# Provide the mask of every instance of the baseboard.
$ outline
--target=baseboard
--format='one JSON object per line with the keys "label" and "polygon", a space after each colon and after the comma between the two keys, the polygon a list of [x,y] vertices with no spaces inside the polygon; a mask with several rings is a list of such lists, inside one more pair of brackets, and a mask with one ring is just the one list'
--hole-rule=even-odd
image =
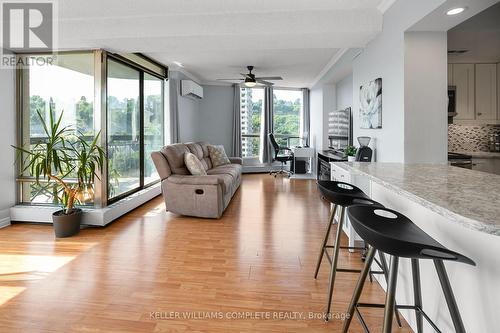
{"label": "baseboard", "polygon": [[11,223],[10,216],[6,217],[5,217],[1,219],[0,220],[0,228],[3,228],[8,226],[12,224]]}
{"label": "baseboard", "polygon": [[[82,224],[87,225],[104,226],[152,199],[161,194],[161,184],[159,183],[146,189],[142,190],[104,208],[84,208],[83,210],[85,213],[82,218]],[[18,222],[52,223],[52,213],[60,209],[61,207],[47,206],[16,205],[10,209],[10,220]]]}

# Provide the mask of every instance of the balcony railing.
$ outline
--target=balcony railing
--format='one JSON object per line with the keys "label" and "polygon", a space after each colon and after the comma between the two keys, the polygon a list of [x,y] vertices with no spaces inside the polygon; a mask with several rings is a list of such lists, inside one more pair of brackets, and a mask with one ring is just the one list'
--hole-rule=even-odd
{"label": "balcony railing", "polygon": [[[260,134],[242,134],[242,139],[243,157],[256,157],[259,155],[260,141]],[[300,141],[300,136],[287,134],[274,134],[275,137],[279,145],[289,147],[299,145]]]}

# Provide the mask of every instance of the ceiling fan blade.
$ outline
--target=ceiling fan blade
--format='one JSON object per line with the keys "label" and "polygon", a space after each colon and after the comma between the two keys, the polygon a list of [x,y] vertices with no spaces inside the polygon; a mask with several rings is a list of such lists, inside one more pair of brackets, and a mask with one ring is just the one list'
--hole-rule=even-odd
{"label": "ceiling fan blade", "polygon": [[240,81],[243,79],[239,78],[234,78],[232,79],[217,79],[215,80],[222,81]]}
{"label": "ceiling fan blade", "polygon": [[250,77],[249,74],[245,74],[241,73],[239,74],[242,75],[244,77]]}
{"label": "ceiling fan blade", "polygon": [[256,77],[256,79],[271,80],[283,80],[283,78],[279,76],[275,76],[273,77]]}
{"label": "ceiling fan blade", "polygon": [[256,82],[266,85],[272,86],[273,84],[274,86],[274,83],[267,81],[259,79],[256,79]]}

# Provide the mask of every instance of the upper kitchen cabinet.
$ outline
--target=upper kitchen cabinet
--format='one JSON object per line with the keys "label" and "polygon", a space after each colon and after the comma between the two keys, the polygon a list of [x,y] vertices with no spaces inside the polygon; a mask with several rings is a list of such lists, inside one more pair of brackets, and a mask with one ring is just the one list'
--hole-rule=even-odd
{"label": "upper kitchen cabinet", "polygon": [[500,89],[500,64],[482,64],[448,64],[448,85],[456,87],[456,109],[457,115],[453,118],[453,122],[457,124],[472,125],[495,124],[500,124],[500,113],[499,109]]}
{"label": "upper kitchen cabinet", "polygon": [[484,120],[485,121],[497,120],[497,64],[475,64],[475,95],[476,119],[480,121]]}
{"label": "upper kitchen cabinet", "polygon": [[[475,120],[475,103],[474,64],[453,64],[451,67],[451,85],[456,87],[456,108],[457,116],[454,117],[454,120]],[[450,80],[450,75],[447,76]]]}

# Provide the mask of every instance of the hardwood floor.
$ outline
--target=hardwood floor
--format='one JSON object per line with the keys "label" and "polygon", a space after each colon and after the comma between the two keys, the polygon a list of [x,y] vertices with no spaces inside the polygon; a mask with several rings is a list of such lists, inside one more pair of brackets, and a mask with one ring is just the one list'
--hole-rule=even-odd
{"label": "hardwood floor", "polygon": [[[328,206],[320,200],[314,181],[274,178],[267,175],[244,175],[243,183],[221,220],[210,220],[182,217],[165,212],[162,198],[155,199],[104,228],[86,228],[76,237],[55,240],[50,225],[16,224],[0,230],[0,332],[245,332],[340,332],[342,322],[339,318],[326,323],[320,319],[286,318],[261,318],[267,314],[287,316],[321,315],[325,305],[329,266],[325,259],[317,281],[313,278],[315,263],[328,215]],[[332,312],[339,314],[345,312],[358,274],[338,273]],[[367,283],[361,301],[384,302],[384,294],[377,282]],[[383,310],[362,310],[370,327],[374,333],[381,330]],[[359,253],[342,252],[340,266],[361,267]],[[354,318],[350,332],[362,332],[359,321]],[[246,312],[260,318],[233,318]],[[406,324],[394,332],[411,332]],[[208,319],[209,315],[223,318]]]}

